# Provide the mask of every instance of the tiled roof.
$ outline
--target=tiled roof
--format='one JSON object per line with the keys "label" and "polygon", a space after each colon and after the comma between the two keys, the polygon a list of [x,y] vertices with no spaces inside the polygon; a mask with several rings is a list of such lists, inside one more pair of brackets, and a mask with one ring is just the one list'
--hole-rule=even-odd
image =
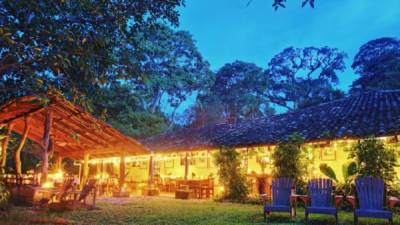
{"label": "tiled roof", "polygon": [[330,139],[347,138],[359,138],[371,136],[382,136],[400,133],[400,91],[383,91],[371,92],[356,96],[351,96],[338,100],[318,105],[273,116],[244,121],[234,124],[222,124],[208,125],[200,128],[190,129],[189,128],[148,138],[143,141],[146,146],[153,151],[177,151],[192,150],[225,146],[241,146],[273,144],[285,139],[290,135],[294,133],[298,133],[308,141],[314,141]]}

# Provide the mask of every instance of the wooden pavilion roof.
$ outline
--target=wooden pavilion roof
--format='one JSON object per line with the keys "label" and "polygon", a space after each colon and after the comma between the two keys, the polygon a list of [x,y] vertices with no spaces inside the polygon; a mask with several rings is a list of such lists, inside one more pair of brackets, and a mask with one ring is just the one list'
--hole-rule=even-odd
{"label": "wooden pavilion roof", "polygon": [[27,96],[14,99],[0,107],[0,125],[5,125],[13,123],[13,127],[12,131],[21,134],[24,132],[25,125],[24,118],[29,115],[30,130],[27,138],[42,146],[45,127],[46,111],[50,111],[52,115],[53,119],[51,134],[54,152],[64,157],[68,157],[74,159],[82,159],[85,154],[89,154],[91,158],[98,158],[118,156],[124,151],[127,155],[148,153],[148,150],[137,141],[131,138],[126,136],[103,121],[93,116],[81,108],[64,99],[63,97],[52,95],[45,95],[44,97],[32,96]]}

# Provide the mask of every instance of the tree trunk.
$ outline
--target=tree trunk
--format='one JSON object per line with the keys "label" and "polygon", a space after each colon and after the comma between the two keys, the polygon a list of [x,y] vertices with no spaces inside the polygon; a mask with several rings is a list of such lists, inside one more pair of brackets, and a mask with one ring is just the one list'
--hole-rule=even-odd
{"label": "tree trunk", "polygon": [[42,161],[42,173],[41,182],[42,184],[46,182],[48,173],[48,155],[51,150],[52,146],[50,138],[52,123],[53,121],[52,114],[48,109],[46,112],[45,124],[43,140],[43,144]]}
{"label": "tree trunk", "polygon": [[5,170],[7,158],[7,151],[8,145],[10,138],[10,137],[12,133],[13,125],[14,127],[13,123],[10,123],[7,128],[8,129],[7,132],[6,136],[2,141],[2,147],[1,164],[1,171],[0,171],[3,175],[5,172]]}
{"label": "tree trunk", "polygon": [[21,165],[21,157],[20,159],[21,152],[26,142],[26,140],[28,136],[30,128],[30,126],[29,122],[30,118],[26,116],[24,119],[25,123],[24,132],[21,141],[18,146],[15,152],[15,171],[17,176],[19,176],[22,174]]}

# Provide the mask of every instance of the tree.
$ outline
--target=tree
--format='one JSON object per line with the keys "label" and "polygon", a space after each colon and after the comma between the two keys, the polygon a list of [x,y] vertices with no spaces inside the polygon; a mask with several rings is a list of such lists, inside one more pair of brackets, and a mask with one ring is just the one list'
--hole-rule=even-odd
{"label": "tree", "polygon": [[306,150],[303,148],[304,140],[299,134],[293,134],[288,137],[286,141],[282,141],[278,143],[275,150],[272,155],[273,162],[274,168],[273,175],[277,178],[281,177],[292,178],[296,181],[296,186],[300,191],[303,187],[304,181],[303,177],[307,171],[307,165],[304,161]]}
{"label": "tree", "polygon": [[298,179],[304,174],[305,168],[302,162],[302,158],[304,158],[305,154],[305,149],[301,147],[304,143],[304,139],[297,134],[293,134],[288,137],[287,141],[282,141],[278,143],[275,150],[272,155],[273,162],[274,166],[274,177],[285,177],[289,178]]}
{"label": "tree", "polygon": [[[140,64],[139,62],[133,63],[125,58],[121,50],[130,45],[130,50],[141,51],[138,47],[142,38],[150,38],[138,35],[149,30],[156,30],[159,25],[165,23],[177,25],[179,14],[177,8],[183,4],[183,0],[161,1],[156,0],[136,1],[87,1],[62,0],[50,1],[45,0],[37,1],[22,0],[18,1],[6,0],[0,2],[0,74],[2,98],[31,94],[46,89],[50,86],[54,86],[70,96],[82,99],[89,94],[93,87],[106,84],[111,80],[136,77],[141,73],[132,73]],[[82,96],[78,95],[83,92]]]}
{"label": "tree", "polygon": [[235,150],[235,149],[224,147],[220,149],[220,151],[216,153],[215,158],[216,164],[218,167],[218,174],[220,178],[221,183],[225,186],[225,192],[223,197],[230,200],[238,201],[242,201],[246,199],[249,192],[247,184],[245,175],[241,171],[241,166],[240,153]]}
{"label": "tree", "polygon": [[289,109],[295,109],[310,105],[310,103],[314,104],[335,99],[343,95],[337,90],[332,87],[338,83],[337,71],[344,71],[345,67],[344,59],[348,56],[344,53],[335,48],[324,47],[320,48],[313,47],[299,48],[290,47],[285,49],[280,53],[274,56],[269,63],[266,72],[266,76],[270,77],[272,88],[265,90],[265,94],[271,102]]}
{"label": "tree", "polygon": [[114,127],[118,129],[127,135],[138,138],[146,137],[158,134],[164,131],[168,127],[168,122],[164,115],[157,113],[152,113],[146,110],[142,104],[141,97],[131,84],[127,83],[123,84],[116,83],[108,87],[104,87],[96,91],[96,93],[92,98],[94,111],[93,113],[109,123]]}
{"label": "tree", "polygon": [[270,108],[266,97],[261,94],[261,91],[268,87],[268,81],[262,72],[262,69],[254,64],[240,61],[234,61],[236,62],[226,64],[216,73],[214,82],[208,91],[199,95],[196,107],[196,116],[195,123],[202,124],[206,122],[210,123],[223,122],[235,122],[240,120],[258,117],[272,114],[272,109]]}
{"label": "tree", "polygon": [[348,158],[354,160],[357,166],[357,175],[362,176],[368,176],[379,177],[385,180],[386,183],[389,183],[393,181],[396,175],[395,168],[397,165],[398,150],[393,149],[385,147],[383,142],[375,138],[369,138],[355,144],[349,151]]}
{"label": "tree", "polygon": [[[287,0],[273,0],[273,2],[272,7],[276,10],[280,8],[285,8],[285,3],[286,5]],[[315,0],[302,0],[302,7],[306,6],[307,4],[313,8],[314,8],[314,4]]]}
{"label": "tree", "polygon": [[396,89],[400,88],[400,40],[393,38],[380,38],[368,42],[361,46],[353,61],[352,67],[354,70],[360,77],[352,83],[351,93],[356,93],[374,90]]}
{"label": "tree", "polygon": [[[273,0],[272,3],[272,7],[276,10],[280,8],[285,8],[286,6],[285,7],[287,0]],[[314,4],[315,0],[302,0],[302,7],[306,6],[307,5],[312,6],[310,7],[314,8]],[[253,0],[249,0],[247,4],[248,5],[250,5]]]}
{"label": "tree", "polygon": [[143,98],[144,102],[143,106],[149,111],[153,113],[161,113],[162,103],[162,98],[165,97],[168,103],[174,110],[170,119],[174,121],[175,111],[180,105],[191,93],[201,91],[208,86],[212,80],[211,73],[208,62],[204,60],[197,48],[193,39],[190,33],[185,31],[174,31],[166,26],[162,26],[157,31],[150,33],[151,39],[141,42],[141,47],[142,51],[140,52],[141,66],[140,68],[142,76],[133,81],[135,88]]}

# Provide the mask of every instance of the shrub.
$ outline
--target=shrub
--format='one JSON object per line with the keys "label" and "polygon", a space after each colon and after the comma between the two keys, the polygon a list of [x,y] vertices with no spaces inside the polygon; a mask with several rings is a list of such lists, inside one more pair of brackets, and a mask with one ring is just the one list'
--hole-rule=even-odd
{"label": "shrub", "polygon": [[221,183],[223,184],[226,191],[224,198],[230,200],[243,202],[247,197],[249,192],[245,175],[241,172],[240,161],[240,155],[235,149],[223,147],[215,156],[215,160],[218,167],[218,172],[220,179]]}
{"label": "shrub", "polygon": [[383,142],[375,138],[369,138],[359,142],[352,146],[352,147],[349,151],[349,158],[354,160],[356,164],[357,168],[357,176],[366,176],[381,177],[387,184],[394,180],[395,176],[395,166],[397,166],[397,159],[398,153],[394,149],[388,148],[384,146]]}
{"label": "shrub", "polygon": [[10,198],[10,194],[5,185],[1,182],[0,183],[0,210],[6,210],[8,207],[9,200]]}
{"label": "shrub", "polygon": [[304,139],[300,136],[295,134],[289,136],[287,141],[279,142],[275,150],[272,155],[273,162],[274,166],[274,177],[286,177],[295,179],[296,183],[296,187],[298,188],[298,192],[304,192],[304,188],[305,184],[303,177],[306,173],[306,164],[304,163],[305,153],[305,149],[301,148],[304,143]]}

